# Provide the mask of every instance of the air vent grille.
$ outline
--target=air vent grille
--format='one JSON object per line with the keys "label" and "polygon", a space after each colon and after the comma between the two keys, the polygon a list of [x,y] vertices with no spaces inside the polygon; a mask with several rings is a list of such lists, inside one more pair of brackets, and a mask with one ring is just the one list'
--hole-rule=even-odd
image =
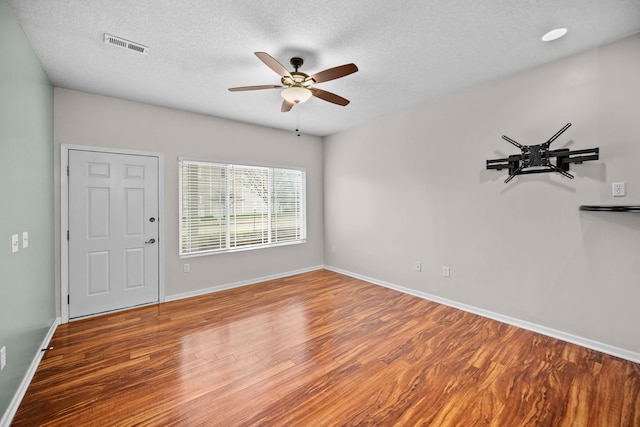
{"label": "air vent grille", "polygon": [[115,36],[105,33],[104,36],[104,42],[110,45],[129,50],[142,54],[147,54],[149,49],[147,46],[134,42]]}

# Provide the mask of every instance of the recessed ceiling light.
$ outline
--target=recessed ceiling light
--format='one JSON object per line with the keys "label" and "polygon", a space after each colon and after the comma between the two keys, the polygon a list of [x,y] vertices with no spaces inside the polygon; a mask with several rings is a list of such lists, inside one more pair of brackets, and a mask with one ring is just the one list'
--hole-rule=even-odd
{"label": "recessed ceiling light", "polygon": [[542,41],[546,41],[546,42],[555,40],[560,38],[566,34],[568,30],[565,28],[558,28],[552,30],[548,32],[542,36]]}

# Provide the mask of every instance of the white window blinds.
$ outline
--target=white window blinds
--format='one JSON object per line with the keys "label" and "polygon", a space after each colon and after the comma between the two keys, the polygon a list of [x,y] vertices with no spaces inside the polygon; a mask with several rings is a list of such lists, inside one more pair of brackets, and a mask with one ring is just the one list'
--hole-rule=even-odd
{"label": "white window blinds", "polygon": [[227,251],[302,242],[306,239],[306,215],[305,172],[301,170],[214,163],[181,159],[179,163],[180,199],[180,255],[187,255]]}

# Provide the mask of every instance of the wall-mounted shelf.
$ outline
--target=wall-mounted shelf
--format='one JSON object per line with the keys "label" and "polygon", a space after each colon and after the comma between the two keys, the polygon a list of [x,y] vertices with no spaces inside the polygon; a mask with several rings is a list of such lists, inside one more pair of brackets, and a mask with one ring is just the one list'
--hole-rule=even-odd
{"label": "wall-mounted shelf", "polygon": [[612,212],[627,212],[640,213],[640,205],[581,205],[579,210],[584,211],[589,211]]}

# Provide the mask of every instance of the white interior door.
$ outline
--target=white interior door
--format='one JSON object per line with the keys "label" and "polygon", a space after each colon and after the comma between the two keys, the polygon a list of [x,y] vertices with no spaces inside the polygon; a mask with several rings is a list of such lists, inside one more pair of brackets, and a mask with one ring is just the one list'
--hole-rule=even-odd
{"label": "white interior door", "polygon": [[159,300],[158,199],[158,158],[151,156],[109,153],[78,150],[68,150],[69,188],[69,236],[68,254],[69,270],[69,319],[155,302]]}

